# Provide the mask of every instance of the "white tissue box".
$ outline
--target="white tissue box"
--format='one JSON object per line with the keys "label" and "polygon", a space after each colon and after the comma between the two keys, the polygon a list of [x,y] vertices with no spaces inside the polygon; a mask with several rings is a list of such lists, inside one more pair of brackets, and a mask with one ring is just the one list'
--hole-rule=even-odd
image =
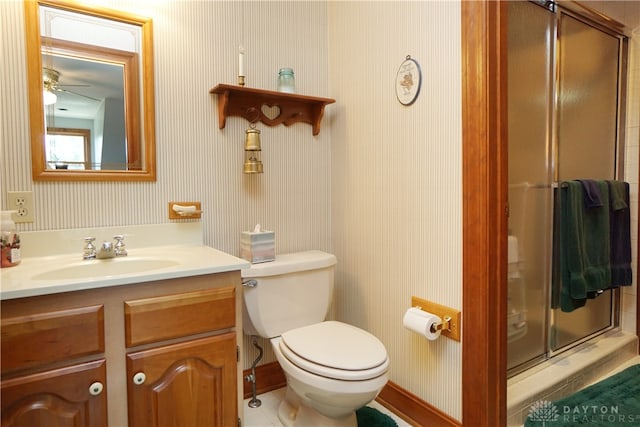
{"label": "white tissue box", "polygon": [[265,231],[247,231],[241,233],[240,246],[240,257],[252,263],[261,263],[275,260],[275,235],[274,231]]}

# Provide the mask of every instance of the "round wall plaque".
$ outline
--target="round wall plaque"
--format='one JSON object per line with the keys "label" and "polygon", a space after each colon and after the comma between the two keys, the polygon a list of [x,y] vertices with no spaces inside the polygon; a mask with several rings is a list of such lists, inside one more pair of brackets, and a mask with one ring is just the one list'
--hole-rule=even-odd
{"label": "round wall plaque", "polygon": [[411,58],[408,54],[404,61],[403,61],[398,70],[396,78],[396,94],[399,102],[404,105],[410,105],[415,102],[419,94],[421,86],[421,70],[418,62]]}

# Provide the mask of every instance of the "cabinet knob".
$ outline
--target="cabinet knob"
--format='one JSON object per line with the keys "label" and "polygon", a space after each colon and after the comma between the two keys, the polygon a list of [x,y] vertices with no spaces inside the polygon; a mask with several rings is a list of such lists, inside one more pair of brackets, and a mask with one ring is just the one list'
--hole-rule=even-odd
{"label": "cabinet knob", "polygon": [[104,386],[101,382],[93,382],[89,387],[89,392],[92,396],[96,396],[101,394],[103,390]]}
{"label": "cabinet knob", "polygon": [[144,383],[146,379],[146,375],[142,372],[138,372],[133,376],[133,380],[134,384],[139,385],[143,384]]}

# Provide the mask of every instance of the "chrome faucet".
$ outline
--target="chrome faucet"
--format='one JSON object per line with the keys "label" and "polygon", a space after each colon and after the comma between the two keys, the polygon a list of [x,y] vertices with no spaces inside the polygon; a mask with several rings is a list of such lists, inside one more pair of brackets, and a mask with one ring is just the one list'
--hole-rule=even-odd
{"label": "chrome faucet", "polygon": [[116,235],[112,238],[114,238],[116,242],[115,247],[115,255],[116,257],[121,256],[127,256],[127,252],[125,246],[124,240],[124,236],[122,235]]}
{"label": "chrome faucet", "polygon": [[114,258],[116,255],[114,248],[114,246],[112,242],[104,241],[100,246],[97,251],[96,257],[97,259],[101,259]]}
{"label": "chrome faucet", "polygon": [[95,259],[96,257],[96,249],[93,243],[95,241],[95,237],[85,237],[85,246],[83,250],[83,258],[84,260]]}
{"label": "chrome faucet", "polygon": [[87,260],[92,259],[105,259],[123,256],[127,256],[127,252],[125,247],[123,235],[118,235],[114,236],[116,242],[115,245],[111,242],[105,240],[97,249],[93,243],[96,239],[93,237],[85,237],[85,246],[83,250],[83,259]]}

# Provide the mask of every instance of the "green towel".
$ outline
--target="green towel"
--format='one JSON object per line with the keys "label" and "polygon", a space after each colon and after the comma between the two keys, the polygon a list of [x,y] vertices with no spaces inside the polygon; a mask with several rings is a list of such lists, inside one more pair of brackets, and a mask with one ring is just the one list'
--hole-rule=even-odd
{"label": "green towel", "polygon": [[611,209],[615,211],[623,209],[628,208],[627,200],[628,198],[628,184],[623,181],[612,181],[614,180],[608,182],[610,190],[611,205]]}
{"label": "green towel", "polygon": [[562,282],[560,296],[560,306],[562,311],[569,312],[584,305],[590,294],[599,290],[609,288],[611,283],[610,254],[609,191],[606,181],[596,181],[604,206],[589,208],[585,206],[583,185],[577,181],[566,181],[560,184],[561,192],[560,199],[560,235],[559,244]]}

